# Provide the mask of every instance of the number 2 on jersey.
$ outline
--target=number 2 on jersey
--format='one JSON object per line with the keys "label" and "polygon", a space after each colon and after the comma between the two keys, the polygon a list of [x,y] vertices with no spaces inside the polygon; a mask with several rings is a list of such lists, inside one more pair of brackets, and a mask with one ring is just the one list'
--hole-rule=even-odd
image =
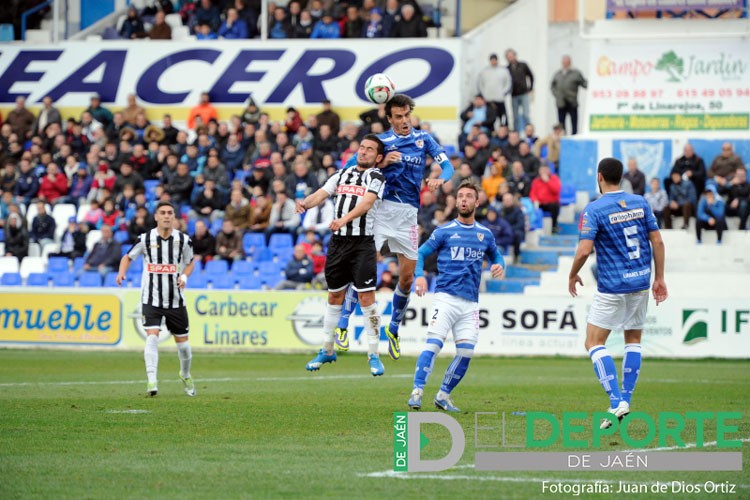
{"label": "number 2 on jersey", "polygon": [[632,226],[623,228],[623,233],[625,237],[625,241],[628,248],[633,250],[628,252],[628,255],[631,260],[639,259],[640,255],[640,241],[636,238],[631,238],[631,236],[636,235],[638,231],[638,226]]}

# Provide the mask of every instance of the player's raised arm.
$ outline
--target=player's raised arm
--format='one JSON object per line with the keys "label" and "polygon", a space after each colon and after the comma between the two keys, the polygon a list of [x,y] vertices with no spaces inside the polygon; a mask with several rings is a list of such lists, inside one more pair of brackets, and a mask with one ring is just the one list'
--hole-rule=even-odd
{"label": "player's raised arm", "polygon": [[417,260],[414,273],[415,277],[415,290],[418,296],[423,297],[427,291],[427,281],[424,272],[424,265],[425,259],[436,252],[440,248],[441,244],[435,234],[434,231],[430,238],[418,248]]}
{"label": "player's raised arm", "polygon": [[319,205],[336,192],[336,187],[338,183],[342,169],[330,176],[324,185],[316,191],[302,200],[297,200],[295,206],[296,213],[300,214],[311,208],[315,207]]}
{"label": "player's raised arm", "polygon": [[331,222],[329,227],[332,231],[336,231],[343,227],[351,221],[365,214],[373,205],[378,198],[377,194],[373,192],[367,192],[359,203],[355,207],[342,217]]}
{"label": "player's raised arm", "polygon": [[659,231],[649,231],[649,238],[652,248],[654,264],[654,282],[652,288],[653,295],[656,302],[657,306],[662,302],[668,298],[668,292],[664,277],[665,257],[665,245]]}
{"label": "player's raised arm", "polygon": [[442,170],[440,176],[435,179],[429,179],[427,182],[429,190],[436,191],[442,184],[450,180],[454,173],[454,169],[442,147],[437,143],[431,135],[427,135],[428,150],[433,158],[433,160],[439,164]]}
{"label": "player's raised arm", "polygon": [[127,271],[131,263],[131,258],[126,253],[122,258],[120,262],[118,273],[116,280],[117,285],[120,286],[123,281],[125,280]]}
{"label": "player's raised arm", "polygon": [[496,279],[501,279],[503,276],[505,268],[505,263],[504,258],[502,254],[497,247],[493,238],[490,248],[488,249],[487,256],[491,264],[490,269],[491,275]]}
{"label": "player's raised arm", "polygon": [[577,285],[579,284],[583,286],[582,280],[578,274],[588,258],[591,254],[593,252],[594,244],[593,240],[581,239],[579,242],[571,269],[569,275],[569,292],[573,297],[577,297]]}

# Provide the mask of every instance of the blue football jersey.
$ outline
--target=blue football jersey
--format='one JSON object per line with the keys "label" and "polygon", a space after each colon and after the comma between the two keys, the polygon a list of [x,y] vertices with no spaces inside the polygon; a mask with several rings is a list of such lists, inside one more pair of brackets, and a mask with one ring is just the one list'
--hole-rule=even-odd
{"label": "blue football jersey", "polygon": [[[397,135],[391,130],[377,136],[385,145],[385,154],[394,151],[401,152],[401,161],[380,169],[386,180],[386,189],[383,199],[406,204],[419,208],[420,204],[420,194],[422,181],[425,176],[426,156],[429,155],[445,169],[451,167],[447,157],[442,148],[429,133],[420,130],[412,129],[411,133],[406,136]],[[357,155],[355,153],[346,164],[345,169],[356,164]]]}
{"label": "blue football jersey", "polygon": [[650,288],[652,252],[648,233],[658,230],[657,220],[644,197],[618,191],[605,194],[587,206],[581,217],[580,238],[594,241],[597,261],[598,279],[598,290],[603,293],[624,294],[646,290]]}
{"label": "blue football jersey", "polygon": [[[503,263],[503,258],[497,248],[492,232],[487,228],[476,222],[471,225],[466,225],[454,220],[434,230],[431,236],[420,248],[419,253],[422,258],[438,251],[437,265],[438,273],[435,292],[441,292],[466,299],[473,302],[478,302],[478,297],[483,261],[486,254],[491,263]],[[422,275],[422,268],[418,265],[419,270],[418,275]]]}

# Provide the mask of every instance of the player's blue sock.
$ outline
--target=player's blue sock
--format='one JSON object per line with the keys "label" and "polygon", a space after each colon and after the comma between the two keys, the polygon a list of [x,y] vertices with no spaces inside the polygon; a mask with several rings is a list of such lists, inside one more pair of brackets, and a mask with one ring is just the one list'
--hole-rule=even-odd
{"label": "player's blue sock", "polygon": [[622,398],[619,388],[615,364],[611,356],[605,346],[595,346],[588,351],[593,364],[595,372],[602,386],[610,398],[610,407],[614,409],[618,406]]}
{"label": "player's blue sock", "polygon": [[446,371],[444,379],[440,389],[441,392],[448,394],[457,386],[464,377],[468,369],[474,349],[474,344],[470,343],[458,343],[456,346],[456,355]]}
{"label": "player's blue sock", "polygon": [[393,305],[392,316],[389,326],[390,332],[397,336],[400,324],[404,317],[408,304],[410,295],[410,291],[405,292],[401,290],[400,286],[397,285],[392,301]]}
{"label": "player's blue sock", "polygon": [[628,403],[630,403],[633,391],[636,385],[640,370],[642,358],[641,349],[641,344],[635,343],[625,344],[623,362],[623,368],[622,399]]}
{"label": "player's blue sock", "polygon": [[436,354],[439,353],[443,346],[443,342],[441,340],[434,338],[428,338],[426,347],[419,356],[417,361],[414,379],[414,388],[418,388],[423,389],[425,386],[433,368]]}
{"label": "player's blue sock", "polygon": [[358,295],[351,284],[347,290],[341,312],[341,316],[338,323],[338,328],[344,329],[348,329],[349,321],[351,315],[356,308],[358,301]]}

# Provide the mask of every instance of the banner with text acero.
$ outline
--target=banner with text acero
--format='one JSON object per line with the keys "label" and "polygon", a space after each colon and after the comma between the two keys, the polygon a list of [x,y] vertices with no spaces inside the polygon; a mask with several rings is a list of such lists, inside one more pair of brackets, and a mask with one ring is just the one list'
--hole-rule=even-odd
{"label": "banner with text acero", "polygon": [[372,107],[363,94],[364,83],[371,74],[385,72],[395,81],[398,91],[412,96],[420,106],[446,117],[437,119],[455,119],[459,108],[460,40],[430,40],[406,46],[402,42],[385,40],[375,43],[363,40],[319,41],[310,41],[176,42],[111,42],[97,44],[70,42],[54,45],[8,45],[0,52],[0,106],[11,104],[18,96],[27,96],[30,105],[37,103],[46,95],[50,95],[59,107],[87,107],[91,94],[98,93],[106,105],[125,106],[128,94],[135,93],[140,102],[150,107],[189,108],[197,104],[201,92],[208,91],[217,107],[242,105],[251,94],[259,104],[273,107],[317,105],[325,98],[330,99],[335,107]]}

